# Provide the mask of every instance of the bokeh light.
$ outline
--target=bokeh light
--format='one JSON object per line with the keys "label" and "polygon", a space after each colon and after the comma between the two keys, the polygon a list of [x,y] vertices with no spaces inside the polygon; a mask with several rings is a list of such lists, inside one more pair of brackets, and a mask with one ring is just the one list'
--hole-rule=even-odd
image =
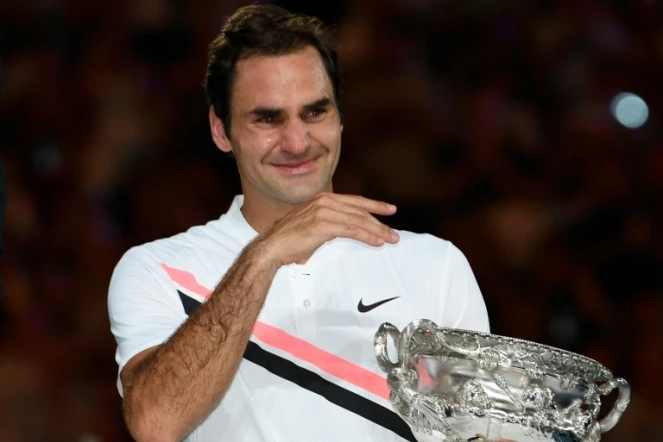
{"label": "bokeh light", "polygon": [[633,129],[641,127],[648,120],[649,112],[648,107],[645,101],[640,97],[631,93],[624,92],[619,94],[612,100],[611,107],[611,113],[616,120],[625,127]]}

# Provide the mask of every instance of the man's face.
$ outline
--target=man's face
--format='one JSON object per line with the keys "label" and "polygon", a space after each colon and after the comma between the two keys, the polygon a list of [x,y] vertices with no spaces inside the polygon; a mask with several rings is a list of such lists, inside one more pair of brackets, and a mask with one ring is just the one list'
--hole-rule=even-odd
{"label": "man's face", "polygon": [[238,62],[231,100],[231,138],[230,145],[238,163],[244,194],[294,204],[305,202],[318,192],[331,189],[331,180],[339,159],[342,127],[331,83],[318,52],[312,47],[306,47],[291,54],[279,56],[255,56]]}

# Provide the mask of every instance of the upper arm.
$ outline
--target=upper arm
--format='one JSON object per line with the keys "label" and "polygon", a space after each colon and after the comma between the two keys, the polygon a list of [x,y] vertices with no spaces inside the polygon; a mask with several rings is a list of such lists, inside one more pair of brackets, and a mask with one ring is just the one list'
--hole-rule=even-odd
{"label": "upper arm", "polygon": [[455,245],[448,243],[447,260],[443,274],[443,286],[446,291],[446,297],[443,315],[443,324],[456,328],[490,333],[490,324],[484,299],[471,267],[466,257]]}
{"label": "upper arm", "polygon": [[124,390],[122,384],[129,380],[135,366],[157,346],[166,341],[177,329],[186,317],[174,294],[174,288],[169,287],[170,282],[157,264],[152,265],[144,259],[140,252],[133,249],[124,255],[116,267],[111,278],[108,296],[108,307],[111,330],[117,343],[116,360],[119,369],[118,388],[121,395]]}

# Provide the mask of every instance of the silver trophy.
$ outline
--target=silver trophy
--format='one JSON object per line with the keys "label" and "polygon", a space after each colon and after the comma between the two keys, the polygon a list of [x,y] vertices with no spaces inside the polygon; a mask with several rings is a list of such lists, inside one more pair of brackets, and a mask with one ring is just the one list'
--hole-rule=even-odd
{"label": "silver trophy", "polygon": [[[560,349],[528,341],[477,332],[439,327],[430,320],[414,320],[401,331],[389,323],[382,324],[375,336],[375,352],[380,367],[387,375],[391,403],[397,413],[406,421],[419,441],[448,441],[452,442],[508,440],[519,442],[596,442],[619,421],[630,400],[630,385],[623,379],[614,377],[609,370],[594,360]],[[615,388],[619,391],[614,407],[602,420],[598,419],[602,396],[610,394]],[[393,339],[398,361],[391,361],[388,350],[388,336]]]}

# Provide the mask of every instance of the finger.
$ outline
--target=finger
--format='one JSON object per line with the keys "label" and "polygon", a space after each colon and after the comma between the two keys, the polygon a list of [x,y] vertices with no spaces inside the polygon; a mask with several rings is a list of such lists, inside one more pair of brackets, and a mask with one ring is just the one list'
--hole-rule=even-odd
{"label": "finger", "polygon": [[324,207],[328,207],[337,211],[352,214],[358,215],[365,216],[368,221],[382,228],[391,230],[391,228],[377,219],[367,211],[355,205],[346,203],[335,199],[330,199],[324,203]]}
{"label": "finger", "polygon": [[373,246],[381,246],[386,242],[383,237],[357,224],[348,223],[348,214],[336,211],[326,207],[324,211],[319,211],[321,214],[310,227],[311,233],[322,235],[326,241],[336,238],[347,238],[357,240]]}
{"label": "finger", "polygon": [[327,223],[332,223],[342,225],[353,225],[365,230],[369,233],[380,238],[385,242],[394,243],[398,242],[399,238],[398,234],[391,228],[375,219],[372,215],[357,209],[353,212],[348,212],[340,211],[330,207],[319,208],[316,215],[318,222]]}
{"label": "finger", "polygon": [[392,243],[398,242],[399,236],[397,232],[388,226],[380,222],[371,215],[367,213],[346,213],[345,216],[347,220],[345,224],[352,224],[357,225],[374,234],[382,238],[387,242]]}
{"label": "finger", "polygon": [[384,238],[369,231],[355,224],[344,224],[330,223],[329,226],[330,233],[337,238],[345,238],[358,240],[366,244],[378,247],[384,245],[385,241]]}
{"label": "finger", "polygon": [[324,198],[330,197],[329,198],[343,203],[355,206],[368,212],[383,215],[391,215],[395,213],[397,209],[395,205],[382,201],[374,200],[361,196],[329,193],[320,195]]}

